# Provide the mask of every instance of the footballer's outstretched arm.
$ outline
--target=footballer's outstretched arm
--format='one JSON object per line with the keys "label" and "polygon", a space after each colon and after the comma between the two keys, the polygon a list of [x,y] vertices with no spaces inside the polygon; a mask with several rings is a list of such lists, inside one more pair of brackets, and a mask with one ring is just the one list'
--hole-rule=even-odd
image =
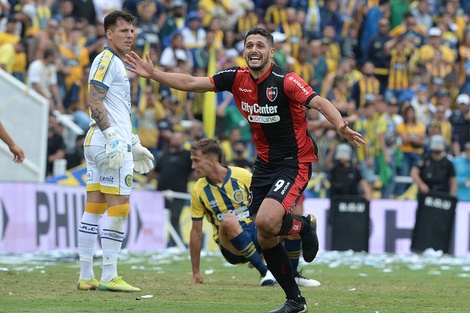
{"label": "footballer's outstretched arm", "polygon": [[125,55],[125,63],[129,65],[128,70],[142,77],[153,79],[159,83],[175,89],[184,91],[203,92],[214,91],[214,86],[208,77],[195,77],[190,75],[179,73],[168,73],[155,69],[152,61],[150,58],[149,53],[146,54],[145,61],[138,55],[132,51]]}

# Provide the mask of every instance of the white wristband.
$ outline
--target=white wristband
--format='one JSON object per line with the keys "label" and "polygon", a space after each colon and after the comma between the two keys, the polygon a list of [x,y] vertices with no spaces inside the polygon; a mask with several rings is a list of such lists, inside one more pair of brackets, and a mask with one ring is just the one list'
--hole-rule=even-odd
{"label": "white wristband", "polygon": [[109,127],[103,131],[103,135],[104,134],[107,141],[108,142],[109,142],[113,141],[117,139],[117,135],[113,127]]}

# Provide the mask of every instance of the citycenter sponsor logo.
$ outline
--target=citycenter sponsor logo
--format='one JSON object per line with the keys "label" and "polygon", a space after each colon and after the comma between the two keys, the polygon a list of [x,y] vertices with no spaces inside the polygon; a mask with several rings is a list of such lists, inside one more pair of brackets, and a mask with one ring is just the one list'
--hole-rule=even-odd
{"label": "citycenter sponsor logo", "polygon": [[275,123],[280,121],[280,115],[272,115],[277,113],[278,107],[276,106],[270,106],[266,105],[262,106],[256,103],[252,105],[246,102],[242,101],[241,104],[241,109],[250,114],[248,114],[247,118],[249,122],[266,124]]}
{"label": "citycenter sponsor logo", "polygon": [[262,106],[256,103],[252,105],[246,102],[242,101],[241,103],[241,107],[243,111],[247,112],[250,114],[276,114],[279,107],[275,106],[270,106],[266,105]]}
{"label": "citycenter sponsor logo", "polygon": [[307,95],[309,94],[309,92],[305,87],[303,84],[293,77],[289,77],[289,81],[290,80],[294,83]]}

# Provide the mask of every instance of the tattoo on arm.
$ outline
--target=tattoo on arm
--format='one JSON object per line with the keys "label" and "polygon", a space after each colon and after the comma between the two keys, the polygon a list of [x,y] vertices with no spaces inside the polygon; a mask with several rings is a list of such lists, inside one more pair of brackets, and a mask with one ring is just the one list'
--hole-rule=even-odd
{"label": "tattoo on arm", "polygon": [[93,119],[95,120],[98,126],[101,130],[105,130],[106,128],[110,127],[109,119],[108,118],[106,109],[103,102],[108,91],[104,88],[95,84],[90,84],[89,104],[92,114]]}

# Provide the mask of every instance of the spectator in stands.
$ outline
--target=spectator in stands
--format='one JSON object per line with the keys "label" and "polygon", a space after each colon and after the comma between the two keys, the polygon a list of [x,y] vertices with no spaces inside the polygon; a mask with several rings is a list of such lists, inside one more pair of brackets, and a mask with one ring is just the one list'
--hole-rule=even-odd
{"label": "spectator in stands", "polygon": [[367,62],[362,66],[362,71],[364,76],[352,86],[351,93],[351,97],[355,104],[356,109],[364,108],[366,101],[375,99],[379,95],[383,94],[383,89],[378,79],[374,75],[375,71],[375,67],[371,62]]}
{"label": "spectator in stands", "polygon": [[228,21],[229,16],[234,13],[234,9],[231,1],[225,0],[199,0],[198,5],[198,9],[201,9],[205,13],[202,19],[202,27],[208,28],[213,18],[217,18],[226,21]]}
{"label": "spectator in stands", "polygon": [[160,60],[160,66],[164,69],[168,71],[172,71],[179,65],[178,62],[180,61],[187,62],[189,67],[192,68],[193,60],[192,54],[189,50],[185,48],[184,43],[183,35],[179,32],[172,34],[171,45],[163,50]]}
{"label": "spectator in stands", "polygon": [[[94,1],[84,0],[72,0],[74,7],[73,15],[79,17],[85,18],[90,25],[97,25],[98,21],[96,17],[96,13],[95,8]],[[103,20],[98,20],[100,21],[98,22],[103,22]]]}
{"label": "spectator in stands", "polygon": [[249,30],[255,27],[261,22],[261,18],[259,14],[255,11],[254,4],[253,7],[245,7],[246,11],[246,14],[238,19],[234,27],[234,31],[236,39],[239,41],[243,40],[244,36],[248,33]]}
{"label": "spectator in stands", "polygon": [[411,8],[411,13],[415,18],[417,25],[423,25],[426,29],[430,29],[433,25],[433,18],[431,14],[431,10],[429,4],[429,0],[418,0],[418,4],[412,9]]}
{"label": "spectator in stands", "polygon": [[348,58],[342,58],[339,63],[337,70],[333,70],[328,67],[328,72],[325,77],[322,84],[322,96],[327,96],[332,88],[335,77],[340,76],[345,77],[348,83],[348,87],[351,89],[355,81],[351,74],[352,70],[351,64]]}
{"label": "spectator in stands", "polygon": [[293,63],[293,59],[291,56],[290,49],[286,42],[286,35],[280,32],[276,31],[272,33],[274,41],[274,46],[276,50],[273,59],[274,63],[275,63],[281,67],[286,68],[286,69]]}
{"label": "spectator in stands", "polygon": [[[418,25],[415,18],[410,11],[403,14],[405,20],[400,25],[396,26],[393,20],[397,17],[391,15],[391,29],[389,34],[393,37],[398,37],[401,35],[412,40],[417,48],[419,48],[424,44],[426,35],[428,30],[422,25]],[[404,1],[402,0],[397,0],[397,2]],[[403,2],[408,2],[407,0]]]}
{"label": "spectator in stands", "polygon": [[[318,1],[308,1],[307,7],[301,8],[297,8],[297,10],[307,12],[305,13],[304,32],[305,36],[308,41],[313,40],[317,40],[321,38],[320,24],[321,22],[320,7]],[[299,4],[303,2],[304,1],[298,1]]]}
{"label": "spectator in stands", "polygon": [[54,115],[50,113],[49,118],[48,138],[47,145],[47,152],[46,173],[46,177],[49,177],[53,175],[53,165],[56,160],[64,159],[66,154],[66,148],[62,134],[63,126],[59,123],[57,121]]}
{"label": "spectator in stands", "polygon": [[434,114],[436,111],[436,107],[431,104],[428,99],[427,93],[428,89],[426,85],[420,85],[416,93],[411,100],[410,104],[412,105],[416,113],[416,117],[417,121],[421,123],[427,127],[431,124]]}
{"label": "spectator in stands", "polygon": [[[361,53],[360,62],[361,66],[366,60],[371,60],[368,55],[369,43],[372,39],[377,37],[377,35],[382,34],[388,35],[389,26],[390,6],[389,1],[385,0],[379,0],[378,5],[371,7],[366,14],[363,22],[361,26],[363,31],[360,34],[359,48]],[[373,62],[376,67],[378,66]],[[383,42],[380,44],[383,45]]]}
{"label": "spectator in stands", "polygon": [[197,11],[190,11],[186,17],[186,26],[181,29],[181,33],[183,40],[184,44],[184,48],[191,51],[197,48],[201,48],[205,46],[206,37],[206,33],[205,29],[201,25],[202,21]]}
{"label": "spectator in stands", "polygon": [[85,163],[84,151],[84,147],[85,135],[79,135],[77,136],[76,137],[76,143],[73,150],[70,152],[66,152],[65,157],[67,161],[67,170],[68,170],[81,165]]}
{"label": "spectator in stands", "polygon": [[332,25],[328,25],[323,28],[322,47],[323,52],[327,60],[328,68],[329,70],[333,71],[338,68],[338,64],[342,57],[341,50],[340,41],[337,37],[337,34],[335,29]]}
{"label": "spectator in stands", "polygon": [[8,147],[10,151],[13,155],[13,161],[16,163],[21,163],[25,160],[25,155],[23,149],[17,145],[15,141],[11,138],[9,134],[6,130],[0,120],[0,138]]}
{"label": "spectator in stands", "polygon": [[276,28],[276,30],[286,35],[286,42],[289,46],[291,51],[292,57],[298,58],[299,54],[300,47],[302,46],[305,41],[304,39],[302,26],[298,20],[297,14],[297,10],[293,7],[289,7],[285,10],[287,21],[280,23]]}
{"label": "spectator in stands", "polygon": [[456,104],[457,108],[452,114],[449,118],[449,120],[452,126],[452,150],[454,156],[459,156],[463,150],[465,144],[470,142],[470,120],[469,116],[470,96],[466,94],[462,94],[457,97]]}
{"label": "spectator in stands", "polygon": [[378,33],[371,37],[369,41],[367,42],[364,53],[364,57],[363,64],[365,61],[369,61],[373,63],[375,67],[375,75],[379,80],[384,87],[388,86],[389,62],[389,55],[386,54],[385,48],[385,44],[393,38],[388,34],[390,28],[390,24],[388,18],[381,18],[377,24],[378,28]]}
{"label": "spectator in stands", "polygon": [[310,53],[309,62],[313,65],[314,71],[312,79],[310,83],[313,89],[317,91],[318,94],[323,94],[322,87],[323,89],[323,82],[328,72],[327,62],[325,57],[322,53],[321,46],[321,41],[317,39],[309,41],[309,49]]}
{"label": "spectator in stands", "polygon": [[28,50],[28,60],[31,62],[37,59],[41,59],[43,57],[45,49],[51,49],[58,52],[60,42],[58,37],[59,23],[56,19],[50,19],[47,24],[47,28],[39,32],[34,36],[29,39]]}
{"label": "spectator in stands", "polygon": [[9,74],[13,74],[15,60],[18,55],[23,54],[26,50],[26,40],[22,40],[14,43],[5,43],[2,45],[0,45],[0,68],[4,70]]}
{"label": "spectator in stands", "polygon": [[95,25],[88,25],[85,30],[84,35],[85,33],[85,47],[87,48],[89,55],[89,59],[93,60],[103,49],[106,45],[107,39],[105,34],[103,25],[100,22]]}
{"label": "spectator in stands", "polygon": [[362,176],[370,185],[372,187],[376,179],[375,164],[376,136],[374,126],[374,115],[376,111],[372,100],[368,100],[358,114],[359,114],[358,120],[354,122],[353,127],[355,129],[364,137],[366,143],[362,149],[357,149],[357,155],[358,163],[360,167]]}
{"label": "spectator in stands", "polygon": [[410,2],[412,1],[406,0],[392,0],[390,4],[390,8],[391,14],[390,16],[391,26],[392,29],[398,26],[403,23],[404,19],[406,21],[407,17],[406,13],[410,14],[411,16],[411,12],[409,12]]}
{"label": "spectator in stands", "polygon": [[137,17],[138,21],[137,28],[136,46],[136,50],[143,52],[144,50],[148,51],[148,49],[155,49],[160,50],[160,39],[158,35],[160,31],[160,26],[157,19],[157,7],[156,2],[145,0],[147,1],[140,1],[137,5]]}
{"label": "spectator in stands", "polygon": [[458,67],[456,67],[456,71],[458,74],[457,78],[458,80],[458,87],[462,88],[463,92],[470,94],[470,78],[469,80],[470,74],[470,30],[466,30],[464,34],[464,38],[459,47],[458,51],[458,55],[457,59],[459,60]]}
{"label": "spectator in stands", "polygon": [[186,19],[185,16],[186,12],[184,0],[173,0],[173,6],[169,12],[168,12],[159,32],[160,40],[162,43],[162,49],[164,49],[168,46],[175,31],[180,30],[185,26]]}
{"label": "spectator in stands", "polygon": [[415,48],[414,44],[411,39],[404,36],[400,36],[385,43],[385,53],[389,58],[389,74],[387,88],[385,92],[385,97],[386,101],[390,101],[392,98],[399,99],[402,95],[410,89],[409,74],[409,62],[414,52]]}
{"label": "spectator in stands", "polygon": [[343,76],[337,75],[334,80],[332,88],[328,94],[326,98],[332,102],[344,118],[345,117],[350,116],[355,114],[355,105],[354,101],[350,98],[350,89],[348,86],[346,78]]}
{"label": "spectator in stands", "polygon": [[81,88],[86,88],[86,86],[82,86],[81,79],[84,73],[84,68],[90,63],[88,50],[84,47],[83,33],[81,29],[73,28],[70,33],[68,42],[60,45],[60,56],[66,66],[68,66],[70,72],[68,74],[65,78],[65,91],[64,108],[70,113],[76,110],[79,105],[79,96]]}
{"label": "spectator in stands", "polygon": [[[339,11],[339,0],[326,0],[324,6],[320,7],[320,30],[324,32],[325,27],[330,26],[334,29],[335,34],[341,34],[343,27],[343,21],[341,15]],[[334,38],[337,39],[339,38]]]}
{"label": "spectator in stands", "polygon": [[461,155],[454,158],[453,162],[456,174],[457,186],[457,197],[459,201],[470,201],[470,143],[466,143],[464,146],[464,151]]}
{"label": "spectator in stands", "polygon": [[[420,158],[424,151],[425,135],[425,126],[417,121],[415,111],[413,107],[410,104],[404,111],[404,123],[397,125],[397,133],[401,140],[401,150],[403,153],[403,163],[399,174],[402,176],[409,176],[411,168],[413,167]],[[405,190],[408,185],[406,184],[397,184],[397,195],[401,195]]]}
{"label": "spectator in stands", "polygon": [[442,135],[446,140],[447,145],[451,148],[452,136],[452,126],[448,119],[446,117],[446,107],[443,105],[438,105],[435,109],[435,114],[434,112],[433,118],[430,125],[439,125],[440,131],[440,135]]}
{"label": "spectator in stands", "polygon": [[282,23],[287,23],[288,21],[287,16],[288,0],[275,0],[266,10],[264,16],[264,20],[267,30],[271,32],[275,31],[276,27]]}
{"label": "spectator in stands", "polygon": [[456,59],[456,55],[454,51],[450,48],[444,45],[442,39],[442,30],[436,27],[432,27],[434,28],[429,29],[428,33],[429,39],[429,43],[424,45],[420,48],[419,59],[419,63],[425,64],[431,61],[436,53],[436,51],[441,51],[442,61],[447,65],[453,65]]}
{"label": "spectator in stands", "polygon": [[50,111],[58,110],[58,111],[65,114],[65,110],[59,93],[56,68],[54,64],[57,54],[52,49],[46,49],[42,58],[34,61],[30,65],[28,69],[28,85],[49,101],[49,105]]}
{"label": "spectator in stands", "polygon": [[[149,181],[156,176],[157,182],[157,191],[163,191],[170,190],[175,192],[186,193],[188,190],[188,183],[192,170],[192,164],[189,151],[184,149],[185,135],[180,132],[174,132],[171,136],[169,150],[162,155],[157,162],[156,166],[149,176]],[[180,216],[186,201],[187,200],[177,197],[172,198],[168,197],[165,197],[165,207],[171,212],[171,224],[180,237],[181,236],[180,225]],[[176,246],[174,241],[171,237],[168,246]]]}
{"label": "spectator in stands", "polygon": [[382,184],[381,191],[381,197],[385,199],[392,197],[395,189],[396,164],[397,138],[397,134],[396,129],[397,125],[391,115],[391,109],[380,95],[374,102],[377,113],[375,119],[375,127],[377,131],[378,147],[379,151],[376,160],[377,167],[376,172],[378,174]]}
{"label": "spectator in stands", "polygon": [[303,79],[311,85],[311,82],[313,78],[314,70],[313,63],[309,62],[308,58],[309,54],[308,47],[303,45],[298,48],[297,57],[294,57],[294,63],[289,65],[288,69],[293,71],[297,73]]}
{"label": "spectator in stands", "polygon": [[241,140],[238,140],[233,147],[233,152],[234,156],[232,160],[227,164],[229,165],[244,168],[252,172],[253,162],[252,162],[247,159],[248,155],[248,153],[247,146],[245,142]]}
{"label": "spectator in stands", "polygon": [[154,86],[150,85],[145,85],[144,94],[139,100],[137,116],[139,121],[138,128],[138,133],[142,146],[146,147],[154,156],[157,160],[157,145],[160,134],[158,126],[158,122],[164,118],[165,114],[165,109],[162,104],[158,100],[154,90]]}

